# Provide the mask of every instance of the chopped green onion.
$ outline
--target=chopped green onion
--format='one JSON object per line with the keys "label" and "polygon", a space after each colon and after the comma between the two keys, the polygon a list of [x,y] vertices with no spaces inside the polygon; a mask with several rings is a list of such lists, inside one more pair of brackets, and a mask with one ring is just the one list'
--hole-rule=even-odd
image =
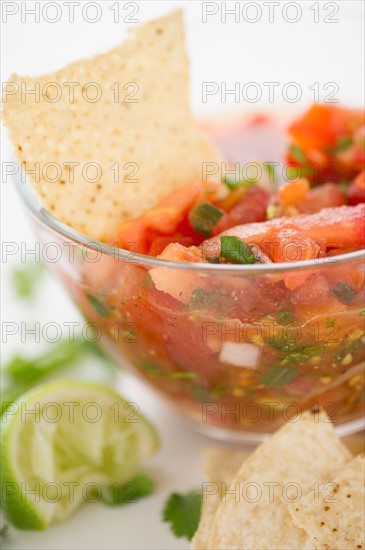
{"label": "chopped green onion", "polygon": [[282,325],[287,325],[291,323],[293,319],[293,315],[291,311],[280,311],[277,313],[277,317],[279,321]]}
{"label": "chopped green onion", "polygon": [[302,364],[308,362],[312,358],[319,355],[325,348],[325,346],[313,346],[311,347],[307,347],[291,353],[285,356],[281,361],[281,365],[294,364],[292,363]]}
{"label": "chopped green onion", "polygon": [[363,344],[362,337],[359,338],[355,340],[354,340],[350,343],[345,343],[345,344],[344,348],[340,351],[335,350],[335,358],[334,356],[335,361],[342,362],[345,357],[350,354],[354,356],[359,350],[363,348]]}
{"label": "chopped green onion", "polygon": [[270,220],[274,218],[275,218],[277,210],[277,206],[276,206],[273,204],[272,204],[267,207],[266,212],[267,219]]}
{"label": "chopped green onion", "polygon": [[248,245],[238,237],[234,236],[220,236],[221,252],[221,257],[222,257],[231,262],[237,264],[251,264],[256,263],[256,258],[252,251],[252,246]]}
{"label": "chopped green onion", "polygon": [[106,305],[101,302],[94,296],[90,294],[86,294],[86,296],[88,300],[97,314],[101,317],[105,318],[109,316],[109,309]]}
{"label": "chopped green onion", "polygon": [[277,183],[277,178],[275,166],[273,163],[267,162],[265,162],[264,161],[263,166],[267,173],[268,174],[270,183]]}
{"label": "chopped green onion", "polygon": [[349,285],[345,283],[338,283],[334,289],[332,291],[333,294],[341,301],[345,303],[351,303],[353,300],[355,296],[355,292],[353,288]]}
{"label": "chopped green onion", "polygon": [[192,297],[189,303],[189,307],[199,307],[210,304],[214,303],[216,301],[217,295],[216,293],[210,293],[206,292],[203,288],[197,288],[192,291]]}
{"label": "chopped green onion", "polygon": [[331,154],[335,154],[341,152],[345,150],[353,144],[353,140],[352,136],[340,136],[339,138],[338,136],[336,143],[333,147],[330,147],[326,150]]}
{"label": "chopped green onion", "polygon": [[221,385],[222,386],[218,386],[211,391],[210,393],[210,397],[218,399],[224,395],[227,391],[227,386]]}
{"label": "chopped green onion", "polygon": [[152,376],[160,376],[164,373],[163,372],[158,366],[157,367],[154,363],[146,362],[142,364],[142,369],[148,374]]}
{"label": "chopped green onion", "polygon": [[350,183],[347,181],[342,181],[338,183],[338,189],[339,189],[341,193],[346,193],[349,187]]}
{"label": "chopped green onion", "polygon": [[197,377],[197,373],[193,372],[183,371],[176,371],[171,373],[171,377],[177,379],[192,379]]}
{"label": "chopped green onion", "polygon": [[288,166],[286,170],[286,174],[287,180],[285,181],[290,181],[294,179],[300,178],[302,174],[302,171],[300,167],[296,166]]}
{"label": "chopped green onion", "polygon": [[264,385],[278,389],[282,388],[284,386],[300,374],[294,369],[290,368],[286,368],[279,366],[273,366],[264,374],[261,381]]}
{"label": "chopped green onion", "polygon": [[199,204],[192,208],[189,214],[189,221],[195,232],[206,237],[210,237],[213,229],[220,219],[224,214],[222,210],[213,205],[209,203],[205,203],[203,204]]}
{"label": "chopped green onion", "polygon": [[287,338],[286,339],[284,334],[283,338],[279,340],[272,339],[270,338],[266,339],[266,343],[267,343],[274,348],[280,351],[285,353],[298,351],[298,346],[296,342]]}
{"label": "chopped green onion", "polygon": [[225,176],[222,180],[222,181],[231,191],[235,191],[239,188],[245,187],[248,188],[257,183],[257,179],[239,179],[238,182],[236,178],[230,178],[229,176]]}
{"label": "chopped green onion", "polygon": [[289,151],[291,155],[294,159],[296,161],[299,163],[304,163],[308,160],[303,150],[299,147],[295,145],[291,145],[293,146],[290,146]]}
{"label": "chopped green onion", "polygon": [[152,288],[154,285],[151,277],[149,273],[147,273],[147,274],[140,285],[144,288]]}

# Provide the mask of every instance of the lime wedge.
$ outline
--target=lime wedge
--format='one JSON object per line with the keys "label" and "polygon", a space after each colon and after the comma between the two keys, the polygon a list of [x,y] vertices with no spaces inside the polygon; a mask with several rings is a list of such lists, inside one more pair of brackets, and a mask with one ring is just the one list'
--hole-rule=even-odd
{"label": "lime wedge", "polygon": [[78,381],[60,381],[38,387],[24,395],[5,412],[1,420],[1,470],[2,506],[10,521],[20,529],[44,529],[52,523],[66,519],[83,501],[96,501],[104,485],[116,482],[124,483],[135,475],[142,460],[155,452],[159,446],[159,439],[156,430],[139,411],[135,403],[128,402],[108,386]]}

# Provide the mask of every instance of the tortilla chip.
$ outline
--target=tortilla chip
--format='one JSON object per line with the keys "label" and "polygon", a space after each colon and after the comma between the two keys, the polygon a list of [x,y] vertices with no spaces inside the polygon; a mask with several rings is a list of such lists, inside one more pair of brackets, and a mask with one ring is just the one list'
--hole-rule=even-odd
{"label": "tortilla chip", "polygon": [[349,462],[333,481],[324,486],[320,487],[318,496],[314,491],[309,492],[306,496],[297,503],[289,506],[289,511],[296,526],[305,530],[313,540],[314,548],[324,550],[345,550],[364,549],[365,545],[365,491],[364,487],[365,479],[365,455],[359,455]]}
{"label": "tortilla chip", "polygon": [[223,484],[228,487],[235,474],[241,465],[243,461],[248,455],[250,451],[233,450],[222,448],[207,448],[203,450],[202,469],[208,480],[217,485],[217,492],[210,494],[207,491],[205,503],[203,500],[201,516],[198,528],[192,540],[192,550],[206,550],[208,543],[216,511],[221,501]]}
{"label": "tortilla chip", "polygon": [[229,484],[245,459],[249,456],[251,450],[241,450],[229,449],[222,447],[206,447],[202,452],[202,470],[208,480],[212,482]]}
{"label": "tortilla chip", "polygon": [[364,431],[362,431],[357,433],[346,436],[341,438],[343,442],[347,447],[353,455],[362,454],[360,453],[365,453],[365,435]]}
{"label": "tortilla chip", "polygon": [[324,413],[314,415],[307,411],[298,422],[288,423],[254,451],[245,461],[233,480],[225,498],[220,503],[213,522],[207,549],[222,550],[266,550],[313,549],[312,541],[305,531],[294,525],[287,504],[309,491],[309,487],[315,482],[322,483],[332,478],[351,459],[351,454],[337,437],[330,421]]}
{"label": "tortilla chip", "polygon": [[[30,178],[46,209],[65,223],[93,238],[106,239],[116,226],[147,211],[176,189],[196,179],[202,179],[202,162],[221,162],[220,155],[198,128],[190,110],[188,61],[185,46],[182,10],[176,10],[166,16],[131,29],[121,45],[101,55],[74,63],[54,73],[36,77],[11,76],[5,88],[3,117],[17,152],[18,159],[28,170],[37,169],[36,175]],[[34,95],[23,92],[38,88],[39,92]]]}

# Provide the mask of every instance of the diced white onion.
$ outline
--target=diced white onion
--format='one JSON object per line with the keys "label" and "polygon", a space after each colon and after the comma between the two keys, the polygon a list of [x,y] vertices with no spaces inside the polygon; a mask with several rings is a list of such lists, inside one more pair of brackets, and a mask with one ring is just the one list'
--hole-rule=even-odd
{"label": "diced white onion", "polygon": [[254,369],[257,368],[261,351],[260,347],[256,345],[248,343],[243,343],[225,342],[221,349],[219,358],[221,362],[230,364],[234,366]]}

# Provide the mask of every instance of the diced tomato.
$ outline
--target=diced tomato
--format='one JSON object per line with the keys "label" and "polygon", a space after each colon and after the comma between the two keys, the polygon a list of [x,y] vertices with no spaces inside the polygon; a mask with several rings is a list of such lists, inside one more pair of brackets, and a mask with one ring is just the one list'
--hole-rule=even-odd
{"label": "diced tomato", "polygon": [[[218,288],[223,293],[226,288],[227,297],[224,301],[224,314],[229,318],[235,318],[239,319],[243,322],[249,323],[253,319],[261,320],[263,315],[272,313],[283,309],[287,306],[288,302],[289,291],[282,281],[269,280],[267,277],[256,277],[251,279],[241,280],[241,288],[236,291],[232,300],[232,288],[235,283],[235,279],[231,277],[221,278],[215,282],[214,278],[212,284],[217,283]],[[227,284],[222,285],[223,282]]]}
{"label": "diced tomato", "polygon": [[295,290],[291,293],[290,299],[293,304],[296,305],[306,306],[315,304],[327,306],[331,301],[335,302],[335,298],[331,293],[328,281],[324,275],[315,273],[312,273],[308,279],[306,284]]}
{"label": "diced tomato", "polygon": [[257,186],[251,186],[242,196],[241,200],[235,205],[231,209],[228,213],[224,214],[215,227],[212,234],[216,235],[229,228],[236,225],[255,222],[260,222],[266,220],[266,212],[270,197],[269,193],[265,190]]}
{"label": "diced tomato", "polygon": [[[157,289],[171,295],[177,300],[181,302],[188,303],[191,299],[193,290],[197,288],[205,288],[209,281],[194,271],[190,270],[178,270],[168,267],[153,267],[149,273]],[[183,246],[177,243],[170,243],[158,258],[179,262],[202,262],[202,253],[197,247],[193,246],[189,248]]]}
{"label": "diced tomato", "polygon": [[320,248],[318,244],[310,238],[305,236],[293,223],[286,222],[280,226],[274,226],[271,232],[269,242],[268,240],[266,249],[268,254],[274,262],[295,262],[317,258]]}
{"label": "diced tomato", "polygon": [[157,237],[163,235],[172,235],[176,230],[179,224],[184,218],[199,195],[202,191],[202,187],[200,183],[194,183],[181,189],[161,202],[158,206],[150,210],[140,217],[136,219],[122,224],[117,231],[116,244],[121,248],[126,248],[130,249],[131,245],[135,246],[134,251],[141,253],[147,253],[153,240]]}
{"label": "diced tomato", "polygon": [[[364,284],[364,266],[359,265],[350,269],[346,266],[341,266],[333,265],[332,268],[328,268],[324,273],[332,291],[339,285],[346,285],[352,289],[355,294],[359,293]],[[359,263],[361,264],[361,260]]]}
{"label": "diced tomato", "polygon": [[302,201],[307,194],[310,189],[309,182],[306,178],[301,178],[296,181],[292,181],[287,183],[279,189],[278,193],[280,201],[286,206],[292,205],[296,205]]}
{"label": "diced tomato", "polygon": [[175,234],[171,236],[157,236],[152,242],[149,250],[147,255],[153,256],[157,256],[161,254],[169,244],[177,243],[186,247],[190,247],[190,246],[194,245],[194,240],[192,237],[179,234]]}
{"label": "diced tomato", "polygon": [[[274,227],[271,233],[269,241],[265,244],[269,245],[267,249],[269,255],[274,262],[295,262],[317,258],[320,252],[320,246],[310,238],[305,236],[293,223],[286,223],[285,225]],[[310,275],[308,271],[286,273],[283,277],[286,287],[292,290],[304,284]]]}
{"label": "diced tomato", "polygon": [[303,116],[292,124],[289,129],[289,133],[296,143],[304,149],[321,149],[335,146],[339,137],[351,135],[356,129],[364,125],[364,114],[362,110],[351,109],[347,109],[331,105],[319,104],[314,104]]}
{"label": "diced tomato", "polygon": [[345,206],[334,208],[326,208],[315,214],[311,214],[300,216],[296,219],[296,223],[302,230],[305,234],[315,240],[324,239],[328,248],[336,247],[346,250],[353,250],[365,248],[365,204],[360,204],[354,207]]}
{"label": "diced tomato", "polygon": [[[270,242],[272,232],[274,228],[278,228],[288,223],[294,223],[304,235],[319,243],[324,242],[327,248],[337,248],[343,250],[352,250],[364,248],[365,242],[365,204],[360,204],[354,207],[346,206],[334,208],[326,208],[315,214],[305,214],[289,218],[284,217],[261,223],[255,223],[237,226],[227,230],[222,234],[237,236],[249,244],[256,244],[265,250],[265,242]],[[213,256],[219,254],[220,248],[219,235],[204,242],[201,247],[204,256]]]}
{"label": "diced tomato", "polygon": [[[190,370],[196,373],[201,373],[206,379],[216,374],[211,368],[212,363],[211,351],[202,337],[202,324],[189,319],[189,312],[183,311],[181,302],[175,300],[171,295],[158,291],[154,287],[144,289],[138,298],[130,301],[125,305],[131,320],[138,328],[138,334],[146,349],[158,349],[159,358],[169,363],[169,365],[179,369]],[[160,336],[157,340],[156,333]],[[215,316],[211,321],[215,321]]]}
{"label": "diced tomato", "polygon": [[354,205],[365,202],[365,170],[363,170],[354,180],[349,187],[347,191],[348,202],[350,205]]}
{"label": "diced tomato", "polygon": [[309,191],[297,206],[298,210],[302,213],[310,214],[313,213],[318,212],[324,208],[336,207],[344,205],[346,202],[345,196],[341,191],[338,186],[332,183],[326,183]]}
{"label": "diced tomato", "polygon": [[365,191],[365,170],[364,170],[355,178],[353,183],[360,189],[364,191]]}
{"label": "diced tomato", "polygon": [[302,168],[312,183],[319,184],[326,182],[338,182],[352,178],[363,168],[365,157],[363,142],[364,110],[345,109],[337,106],[315,104],[298,120],[293,123],[288,130],[292,140],[292,147],[288,149],[287,160],[290,165]]}
{"label": "diced tomato", "polygon": [[292,216],[301,213],[311,214],[319,211],[324,208],[341,206],[346,204],[346,198],[337,185],[333,183],[325,183],[320,186],[311,189],[307,179],[299,179],[301,180],[291,182],[280,188],[277,198],[273,202],[275,209],[275,217],[281,217],[287,215]]}

